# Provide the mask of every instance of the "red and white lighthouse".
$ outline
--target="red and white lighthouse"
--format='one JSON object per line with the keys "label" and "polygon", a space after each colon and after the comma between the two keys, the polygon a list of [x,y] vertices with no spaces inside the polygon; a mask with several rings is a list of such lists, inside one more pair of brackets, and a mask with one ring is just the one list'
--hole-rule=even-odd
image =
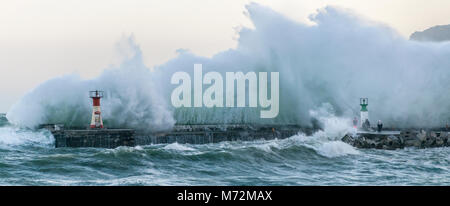
{"label": "red and white lighthouse", "polygon": [[103,91],[99,91],[97,90],[95,91],[90,91],[90,98],[92,98],[93,102],[93,108],[92,117],[91,121],[90,128],[103,128],[103,123],[101,115],[100,102],[100,100],[103,96]]}

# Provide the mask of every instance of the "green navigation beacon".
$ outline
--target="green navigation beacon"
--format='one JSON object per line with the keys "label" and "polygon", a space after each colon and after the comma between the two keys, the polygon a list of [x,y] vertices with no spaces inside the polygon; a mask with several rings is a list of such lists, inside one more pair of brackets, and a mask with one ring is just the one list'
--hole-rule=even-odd
{"label": "green navigation beacon", "polygon": [[360,98],[360,104],[361,108],[360,112],[360,116],[361,120],[360,118],[361,127],[364,127],[364,125],[367,119],[368,120],[369,120],[369,116],[367,107],[368,105],[368,98]]}

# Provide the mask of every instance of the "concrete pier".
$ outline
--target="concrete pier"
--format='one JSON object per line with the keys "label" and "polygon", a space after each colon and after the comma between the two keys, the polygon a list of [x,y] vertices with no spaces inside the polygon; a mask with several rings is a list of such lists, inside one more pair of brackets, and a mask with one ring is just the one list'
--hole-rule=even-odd
{"label": "concrete pier", "polygon": [[81,130],[67,130],[63,129],[61,130],[53,130],[52,133],[55,139],[55,147],[96,147],[111,148],[115,148],[119,146],[136,146],[134,135],[135,131],[131,129],[103,129]]}
{"label": "concrete pier", "polygon": [[[318,129],[308,128],[304,128],[297,125],[176,125],[171,131],[157,132],[151,132],[128,129],[78,129],[64,128],[64,125],[50,124],[41,126],[50,130],[55,138],[55,147],[93,147],[114,148],[120,146],[135,146],[140,145],[178,143],[200,144],[215,143],[225,141],[250,141],[262,139],[268,140],[273,139],[281,139],[290,137],[300,132],[310,135]],[[405,130],[386,130],[381,132],[367,131],[361,131],[351,134],[346,134],[341,140],[357,148],[372,149],[386,149],[390,150],[408,147],[425,148],[450,146],[450,136],[448,131],[436,130],[416,130],[409,129]]]}
{"label": "concrete pier", "polygon": [[225,141],[235,141],[239,140],[244,141],[249,141],[261,139],[281,139],[290,137],[300,132],[312,134],[313,130],[312,128],[304,128],[294,125],[178,125],[171,131],[167,132],[153,133],[151,134],[143,132],[136,132],[135,138],[137,145],[172,143],[176,142],[181,143],[198,144],[215,143]]}
{"label": "concrete pier", "polygon": [[93,147],[114,148],[120,146],[129,146],[172,143],[176,142],[180,143],[199,144],[214,143],[224,141],[249,141],[261,139],[281,139],[290,137],[300,132],[310,134],[315,130],[311,128],[304,128],[294,125],[176,125],[172,130],[163,132],[156,132],[136,131],[132,129],[68,129],[61,125],[48,124],[41,126],[51,131],[55,139],[55,147]]}
{"label": "concrete pier", "polygon": [[358,148],[375,149],[389,149],[387,150],[401,149],[407,147],[425,148],[438,147],[443,147],[450,146],[450,136],[448,131],[443,131],[441,130],[437,131],[427,130],[429,131],[421,130],[404,130],[400,131],[393,131],[371,132],[361,131],[354,134],[346,134],[341,140],[353,146]]}

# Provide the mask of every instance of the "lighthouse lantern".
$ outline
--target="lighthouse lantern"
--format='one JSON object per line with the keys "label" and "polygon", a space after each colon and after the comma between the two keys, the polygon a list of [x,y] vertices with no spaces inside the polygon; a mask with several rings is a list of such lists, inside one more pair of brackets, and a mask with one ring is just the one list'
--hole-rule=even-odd
{"label": "lighthouse lantern", "polygon": [[103,91],[100,91],[96,90],[94,91],[90,91],[89,94],[90,98],[92,98],[93,102],[93,109],[90,127],[91,128],[95,129],[96,128],[103,128],[103,123],[101,115],[100,100],[103,96]]}
{"label": "lighthouse lantern", "polygon": [[367,110],[368,102],[368,98],[360,98],[360,104],[361,108],[360,113],[361,121],[360,119],[361,127],[364,127],[364,123],[369,119],[368,108]]}

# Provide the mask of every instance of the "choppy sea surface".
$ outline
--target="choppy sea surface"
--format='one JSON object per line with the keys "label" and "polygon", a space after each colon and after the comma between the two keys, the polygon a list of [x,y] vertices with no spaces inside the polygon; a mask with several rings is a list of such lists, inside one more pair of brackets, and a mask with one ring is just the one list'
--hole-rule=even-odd
{"label": "choppy sea surface", "polygon": [[121,147],[114,149],[92,148],[54,148],[54,140],[50,132],[43,130],[31,130],[16,127],[3,122],[0,126],[0,185],[450,185],[450,148],[417,149],[411,148],[391,151],[383,150],[362,150],[354,148],[340,141],[338,137],[333,137],[329,131],[322,131],[310,136],[299,134],[283,140],[264,140],[245,142],[227,142],[199,145],[181,144],[177,143],[130,147]]}

